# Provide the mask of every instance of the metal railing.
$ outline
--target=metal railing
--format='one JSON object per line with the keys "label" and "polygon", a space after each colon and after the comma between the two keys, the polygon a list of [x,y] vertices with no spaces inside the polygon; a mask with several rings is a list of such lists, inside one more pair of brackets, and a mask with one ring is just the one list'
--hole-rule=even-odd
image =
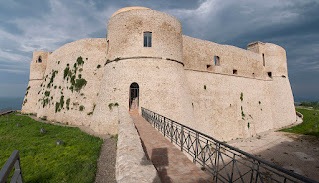
{"label": "metal railing", "polygon": [[202,169],[210,173],[216,182],[292,182],[298,182],[317,183],[316,181],[312,180],[288,170],[284,169],[252,155],[217,140],[209,136],[161,115],[144,108],[142,108],[142,115],[149,123],[166,137],[168,137],[171,141],[179,146],[181,151],[187,152],[193,159],[193,162],[201,165]]}
{"label": "metal railing", "polygon": [[21,170],[19,153],[18,150],[15,150],[11,155],[5,164],[2,168],[0,172],[0,183],[5,183],[7,180],[9,176],[11,171],[13,168],[13,166],[15,170],[11,179],[10,183],[14,183],[18,182],[19,183],[23,183],[22,170]]}

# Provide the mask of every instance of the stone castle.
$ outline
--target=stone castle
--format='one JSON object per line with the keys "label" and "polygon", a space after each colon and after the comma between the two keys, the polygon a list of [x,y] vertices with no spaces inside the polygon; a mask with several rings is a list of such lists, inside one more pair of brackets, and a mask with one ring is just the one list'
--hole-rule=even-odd
{"label": "stone castle", "polygon": [[247,50],[228,45],[223,45],[182,35],[181,23],[174,17],[165,13],[142,7],[130,7],[121,9],[114,13],[107,23],[107,38],[84,39],[67,44],[52,52],[38,51],[34,52],[30,67],[30,74],[29,83],[22,108],[22,113],[36,113],[38,117],[46,116],[48,120],[57,121],[77,125],[84,125],[98,133],[117,134],[119,107],[123,107],[127,110],[136,110],[141,111],[141,106],[221,140],[250,137],[267,130],[280,128],[291,124],[296,121],[293,97],[288,77],[286,51],[281,47],[271,43],[254,42],[249,44]]}

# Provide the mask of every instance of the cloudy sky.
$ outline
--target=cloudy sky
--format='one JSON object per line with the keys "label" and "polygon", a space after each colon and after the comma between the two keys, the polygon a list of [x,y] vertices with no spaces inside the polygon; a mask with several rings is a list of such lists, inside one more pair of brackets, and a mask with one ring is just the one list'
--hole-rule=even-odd
{"label": "cloudy sky", "polygon": [[29,74],[29,65],[32,58],[32,52],[42,50],[51,52],[67,43],[84,38],[101,38],[106,37],[107,21],[116,10],[129,6],[142,6],[168,13],[176,17],[181,21],[183,28],[183,34],[197,38],[212,41],[217,43],[234,45],[246,49],[247,44],[254,41],[270,42],[280,45],[287,50],[289,76],[295,99],[299,100],[308,99],[319,100],[319,0],[313,0],[197,0],[143,0],[114,1],[102,0],[0,0],[0,96],[23,96],[27,86]]}

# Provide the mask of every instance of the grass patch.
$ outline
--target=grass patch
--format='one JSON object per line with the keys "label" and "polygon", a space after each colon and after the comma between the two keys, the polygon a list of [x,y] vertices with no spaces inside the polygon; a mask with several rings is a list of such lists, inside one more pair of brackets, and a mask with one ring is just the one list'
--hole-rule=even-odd
{"label": "grass patch", "polygon": [[[14,150],[19,150],[21,160],[21,164],[24,182],[94,182],[97,168],[97,161],[103,141],[100,139],[89,135],[81,131],[77,128],[57,126],[38,122],[26,116],[18,116],[11,114],[8,121],[6,116],[0,117],[0,166],[2,167]],[[56,145],[56,140],[62,140],[66,145]],[[48,133],[41,133],[40,130],[43,127]],[[21,123],[21,127],[17,127],[17,123]]]}
{"label": "grass patch", "polygon": [[[296,133],[300,134],[309,135],[319,137],[319,115],[314,115],[314,114],[316,111],[304,109],[297,109],[295,110],[303,114],[303,123],[300,124],[296,126],[287,129],[283,129],[280,131]],[[319,113],[318,111],[317,113]]]}

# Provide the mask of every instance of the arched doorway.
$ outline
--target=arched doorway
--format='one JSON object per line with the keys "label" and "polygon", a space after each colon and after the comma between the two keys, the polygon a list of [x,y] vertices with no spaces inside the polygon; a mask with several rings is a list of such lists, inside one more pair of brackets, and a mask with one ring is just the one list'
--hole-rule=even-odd
{"label": "arched doorway", "polygon": [[130,110],[138,110],[139,102],[139,85],[135,82],[131,84],[130,87],[130,97],[129,106]]}

